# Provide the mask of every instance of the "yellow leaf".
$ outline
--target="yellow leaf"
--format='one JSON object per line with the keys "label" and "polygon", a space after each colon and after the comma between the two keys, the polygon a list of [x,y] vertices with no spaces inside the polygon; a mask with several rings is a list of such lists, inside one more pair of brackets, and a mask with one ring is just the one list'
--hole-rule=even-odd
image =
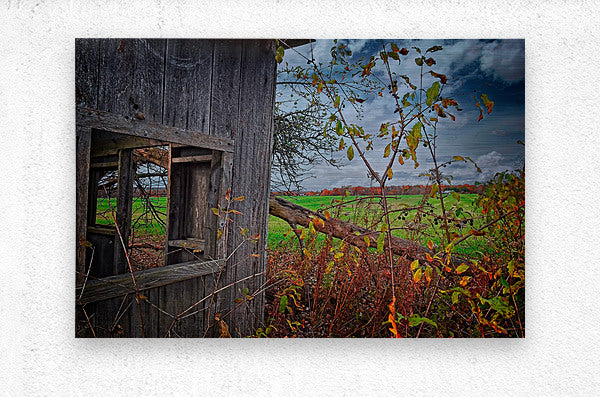
{"label": "yellow leaf", "polygon": [[464,264],[459,265],[456,269],[456,273],[459,274],[463,273],[464,272],[469,269],[469,266],[463,263]]}
{"label": "yellow leaf", "polygon": [[391,149],[391,144],[389,144],[385,147],[384,152],[384,158],[386,158],[390,155]]}
{"label": "yellow leaf", "polygon": [[428,240],[427,243],[427,247],[431,250],[433,250],[433,242],[430,240]]}
{"label": "yellow leaf", "polygon": [[325,219],[329,219],[331,215],[330,215],[329,211],[325,210],[324,212],[323,210],[323,214],[325,217]]}
{"label": "yellow leaf", "polygon": [[432,278],[431,279],[432,272],[432,268],[429,266],[426,267],[424,274],[426,279],[428,283],[431,282]]}
{"label": "yellow leaf", "polygon": [[311,257],[309,251],[305,248],[304,247],[303,252],[304,254],[308,260],[311,260]]}
{"label": "yellow leaf", "polygon": [[84,239],[80,239],[79,242],[80,245],[86,247],[90,248],[93,247],[93,244],[90,242]]}
{"label": "yellow leaf", "polygon": [[387,172],[387,175],[388,179],[392,179],[393,177],[393,173],[392,168],[389,168]]}
{"label": "yellow leaf", "polygon": [[411,270],[414,271],[419,265],[419,261],[417,260],[416,260],[411,263]]}
{"label": "yellow leaf", "polygon": [[415,283],[418,283],[420,280],[422,276],[422,270],[420,267],[414,274],[414,279]]}

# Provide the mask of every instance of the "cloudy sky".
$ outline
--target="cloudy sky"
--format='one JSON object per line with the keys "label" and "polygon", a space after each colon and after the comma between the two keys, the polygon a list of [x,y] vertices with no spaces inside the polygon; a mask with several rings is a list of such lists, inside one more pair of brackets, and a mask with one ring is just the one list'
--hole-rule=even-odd
{"label": "cloudy sky", "polygon": [[[438,129],[438,159],[444,161],[456,155],[471,157],[483,171],[479,173],[471,164],[455,163],[446,169],[446,173],[452,175],[454,184],[483,182],[491,178],[496,172],[517,169],[524,163],[524,146],[516,142],[520,140],[524,142],[525,91],[524,70],[525,45],[524,40],[403,40],[390,40],[401,47],[409,49],[409,53],[395,69],[399,74],[407,74],[416,84],[419,71],[413,60],[418,55],[412,47],[418,47],[423,50],[440,44],[444,49],[432,54],[437,63],[430,68],[449,77],[442,95],[455,97],[464,111],[455,113],[456,121],[441,119]],[[346,159],[345,150],[334,154],[344,165],[338,169],[325,165],[316,165],[312,171],[313,177],[304,181],[303,186],[307,191],[349,185],[369,186],[366,169],[358,155],[351,162]],[[356,119],[352,111],[346,117],[362,126],[366,132],[377,132],[382,123],[394,121],[394,104],[389,94],[382,97],[371,95],[363,105],[361,120]],[[318,40],[313,43],[287,50],[280,68],[297,65],[308,66],[305,57],[313,57],[318,62],[326,63],[331,59],[330,52],[334,40]],[[412,161],[408,161],[402,166],[396,162],[391,185],[424,184],[426,180],[417,176],[433,166],[427,149],[420,147],[417,152],[420,165],[415,171]],[[347,44],[353,53],[349,61],[357,61],[379,53],[382,44],[381,40],[338,40]],[[475,106],[474,93],[478,96],[484,92],[494,103],[493,111],[488,116],[484,110],[484,119],[477,122],[479,112]],[[387,143],[374,144],[374,150],[367,153],[376,171],[384,170],[388,159],[382,158],[383,148]],[[431,77],[424,79],[424,88],[428,88],[435,80]],[[277,85],[285,96],[287,92],[285,86]],[[280,76],[280,81],[286,76]]]}

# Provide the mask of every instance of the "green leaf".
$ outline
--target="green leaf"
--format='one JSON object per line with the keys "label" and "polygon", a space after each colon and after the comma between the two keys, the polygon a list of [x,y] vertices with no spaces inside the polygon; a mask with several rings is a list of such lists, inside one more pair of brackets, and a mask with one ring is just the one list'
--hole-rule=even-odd
{"label": "green leaf", "polygon": [[347,152],[347,156],[350,161],[353,159],[354,155],[353,147],[351,144],[348,148]]}
{"label": "green leaf", "polygon": [[281,46],[279,46],[276,51],[275,56],[276,61],[277,63],[281,63],[283,59],[284,53],[284,48]]}
{"label": "green leaf", "polygon": [[333,268],[334,264],[334,261],[330,261],[325,271],[326,274],[330,273]]}
{"label": "green leaf", "polygon": [[389,157],[391,149],[391,144],[389,144],[385,147],[384,154],[384,158],[385,158]]}
{"label": "green leaf", "polygon": [[438,327],[437,325],[434,321],[424,317],[421,317],[415,314],[414,314],[409,317],[409,326],[413,327],[419,325],[423,323],[426,323],[431,325],[437,328]]}
{"label": "green leaf", "polygon": [[288,299],[287,295],[283,295],[280,300],[279,311],[279,313],[284,313],[286,308],[288,304]]}
{"label": "green leaf", "polygon": [[370,241],[369,237],[365,235],[364,237],[364,241],[367,247],[370,246]]}
{"label": "green leaf", "polygon": [[469,266],[465,264],[460,264],[456,269],[456,273],[459,274],[463,273],[470,268],[469,267]]}
{"label": "green leaf", "polygon": [[341,136],[342,134],[343,136],[343,127],[342,122],[338,120],[337,124],[336,125],[336,133]]}
{"label": "green leaf", "polygon": [[377,251],[378,253],[382,253],[384,248],[385,237],[385,233],[381,232],[383,233],[380,233],[377,239]]}
{"label": "green leaf", "polygon": [[436,81],[433,84],[426,92],[427,96],[426,103],[429,106],[431,106],[436,98],[438,97],[440,90],[440,83]]}
{"label": "green leaf", "polygon": [[421,57],[419,58],[415,58],[415,62],[418,66],[422,66],[423,64],[423,58]]}
{"label": "green leaf", "polygon": [[413,136],[417,139],[421,139],[422,137],[422,131],[421,133],[422,123],[420,122],[418,122],[414,124],[412,129],[411,134]]}
{"label": "green leaf", "polygon": [[334,101],[334,107],[337,108],[339,107],[340,103],[341,100],[339,95],[337,96],[336,97]]}
{"label": "green leaf", "polygon": [[439,185],[437,183],[432,186],[430,194],[430,197],[434,198],[437,193],[439,190]]}
{"label": "green leaf", "polygon": [[451,299],[452,300],[452,304],[456,304],[458,301],[459,297],[459,293],[460,292],[457,291],[453,292]]}

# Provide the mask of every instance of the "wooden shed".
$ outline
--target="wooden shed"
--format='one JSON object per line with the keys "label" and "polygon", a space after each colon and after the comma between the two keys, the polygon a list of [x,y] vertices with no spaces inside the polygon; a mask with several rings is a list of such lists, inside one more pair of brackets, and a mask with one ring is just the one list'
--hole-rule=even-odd
{"label": "wooden shed", "polygon": [[[232,336],[247,336],[263,322],[268,208],[276,70],[275,40],[76,39],[77,213],[76,306],[76,336],[175,337],[223,336],[225,324]],[[168,204],[164,266],[136,272],[131,271],[127,251],[133,200],[132,169],[133,153],[138,147],[168,147]],[[114,170],[119,181],[112,225],[96,225],[97,177],[107,170]],[[307,41],[293,41],[293,46]]]}

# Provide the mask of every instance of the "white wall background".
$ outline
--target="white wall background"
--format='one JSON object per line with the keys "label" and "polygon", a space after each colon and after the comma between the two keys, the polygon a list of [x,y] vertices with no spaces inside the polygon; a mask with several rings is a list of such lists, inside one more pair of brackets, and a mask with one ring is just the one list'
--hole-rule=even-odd
{"label": "white wall background", "polygon": [[[599,186],[598,182],[600,135],[597,125],[600,31],[597,24],[600,16],[596,2],[514,1],[510,5],[486,1],[336,1],[314,2],[268,0],[254,6],[247,1],[116,1],[104,2],[3,0],[0,6],[0,155],[0,385],[0,394],[24,395],[484,395],[488,393],[518,395],[596,395],[600,394],[599,291]],[[366,38],[526,38],[527,287],[527,339],[520,340],[75,340],[74,335],[73,273],[75,222],[74,37],[308,37],[322,38],[347,37]]]}

